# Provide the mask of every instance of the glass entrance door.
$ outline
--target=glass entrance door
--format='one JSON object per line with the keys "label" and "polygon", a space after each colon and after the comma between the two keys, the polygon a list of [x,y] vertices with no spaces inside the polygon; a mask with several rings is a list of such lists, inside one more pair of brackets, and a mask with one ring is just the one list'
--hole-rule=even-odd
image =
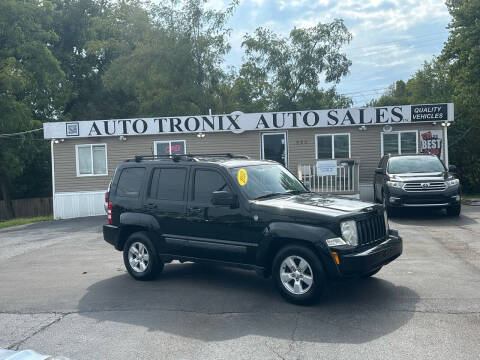
{"label": "glass entrance door", "polygon": [[277,161],[287,167],[287,138],[286,133],[282,132],[283,133],[262,133],[262,159],[269,160]]}

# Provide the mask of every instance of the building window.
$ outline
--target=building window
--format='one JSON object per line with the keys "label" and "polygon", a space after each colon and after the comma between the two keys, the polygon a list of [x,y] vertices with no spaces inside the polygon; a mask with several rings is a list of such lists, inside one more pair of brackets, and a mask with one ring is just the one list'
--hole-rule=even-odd
{"label": "building window", "polygon": [[90,144],[88,145],[76,145],[76,158],[77,176],[104,176],[108,175],[107,156],[107,148],[106,144]]}
{"label": "building window", "polygon": [[417,131],[401,131],[403,132],[398,132],[382,133],[382,156],[386,154],[412,154],[418,153],[418,136]]}
{"label": "building window", "polygon": [[316,159],[335,159],[350,158],[350,134],[333,134],[325,135],[316,135]]}
{"label": "building window", "polygon": [[184,140],[173,140],[169,141],[155,141],[154,144],[154,155],[175,155],[177,154],[181,155],[186,153],[186,141]]}

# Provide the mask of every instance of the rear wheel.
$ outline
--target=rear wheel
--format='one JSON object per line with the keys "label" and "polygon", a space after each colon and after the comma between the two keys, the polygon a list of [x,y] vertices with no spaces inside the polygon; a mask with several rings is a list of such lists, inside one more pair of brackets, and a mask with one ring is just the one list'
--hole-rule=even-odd
{"label": "rear wheel", "polygon": [[138,280],[150,280],[156,277],[163,269],[164,265],[157,255],[155,248],[147,233],[143,232],[137,232],[130,235],[125,244],[123,252],[124,263],[127,270],[132,277]]}
{"label": "rear wheel", "polygon": [[325,290],[326,284],[326,277],[321,263],[317,256],[309,248],[298,245],[291,245],[280,250],[276,256],[273,263],[273,278],[280,294],[288,301],[297,304],[304,305],[312,303],[319,298]]}
{"label": "rear wheel", "polygon": [[460,215],[461,211],[461,205],[459,204],[457,205],[451,206],[447,208],[447,214],[448,216],[457,217]]}

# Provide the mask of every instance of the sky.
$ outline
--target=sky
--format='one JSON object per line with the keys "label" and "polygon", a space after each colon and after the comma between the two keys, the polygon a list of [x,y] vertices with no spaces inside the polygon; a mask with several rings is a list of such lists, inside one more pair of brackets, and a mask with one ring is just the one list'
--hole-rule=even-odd
{"label": "sky", "polygon": [[[372,99],[379,97],[388,86],[398,80],[408,80],[415,72],[421,68],[424,61],[430,61],[434,55],[439,55],[448,36],[448,25],[450,17],[443,0],[266,0],[241,0],[228,24],[232,29],[231,41],[232,49],[225,59],[225,66],[240,67],[244,53],[240,45],[246,32],[252,34],[257,27],[265,27],[285,37],[295,27],[311,27],[320,22],[325,23],[337,18],[342,18],[353,36],[352,42],[343,48],[352,63],[349,74],[341,80],[337,87],[337,91],[353,98],[354,106],[362,106]],[[230,0],[209,0],[207,6],[216,9],[225,8]],[[329,87],[333,84],[322,84],[322,87]]]}

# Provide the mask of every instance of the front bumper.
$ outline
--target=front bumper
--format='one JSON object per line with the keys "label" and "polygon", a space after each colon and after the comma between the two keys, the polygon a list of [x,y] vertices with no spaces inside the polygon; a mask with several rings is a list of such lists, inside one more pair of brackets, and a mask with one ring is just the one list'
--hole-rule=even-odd
{"label": "front bumper", "polygon": [[442,191],[409,192],[402,189],[390,188],[386,191],[387,203],[389,207],[444,207],[455,206],[459,204],[461,200],[460,193],[460,186],[448,188]]}
{"label": "front bumper", "polygon": [[373,247],[357,253],[347,254],[339,254],[339,258],[340,262],[339,267],[340,272],[343,277],[354,276],[360,276],[379,268],[389,263],[401,255],[403,250],[403,244],[400,236],[390,236],[388,239]]}
{"label": "front bumper", "polygon": [[327,272],[332,279],[337,279],[362,276],[383,266],[389,263],[401,255],[403,250],[403,243],[402,239],[395,230],[390,230],[388,238],[369,247],[365,247],[355,250],[342,251],[340,247],[330,249],[331,252],[337,252],[339,263],[335,263],[333,256],[325,263]]}
{"label": "front bumper", "polygon": [[118,243],[120,230],[119,227],[112,225],[103,225],[103,232],[104,240],[112,245],[118,250]]}

